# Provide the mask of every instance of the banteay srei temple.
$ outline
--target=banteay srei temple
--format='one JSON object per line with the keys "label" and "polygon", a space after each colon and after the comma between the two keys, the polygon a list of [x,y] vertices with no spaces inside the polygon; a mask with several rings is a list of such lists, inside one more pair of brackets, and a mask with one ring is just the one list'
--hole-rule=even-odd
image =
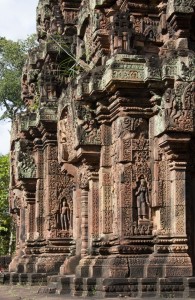
{"label": "banteay srei temple", "polygon": [[195,191],[195,22],[195,0],[40,0],[37,9],[37,35],[39,45],[29,53],[28,59],[24,67],[21,82],[21,95],[27,109],[17,115],[12,127],[11,154],[10,211],[16,226],[16,251],[9,266],[10,282],[30,282],[49,281],[44,290],[56,293],[65,293],[78,296],[99,296],[103,297],[122,296],[135,297],[173,295],[185,298],[195,296]]}

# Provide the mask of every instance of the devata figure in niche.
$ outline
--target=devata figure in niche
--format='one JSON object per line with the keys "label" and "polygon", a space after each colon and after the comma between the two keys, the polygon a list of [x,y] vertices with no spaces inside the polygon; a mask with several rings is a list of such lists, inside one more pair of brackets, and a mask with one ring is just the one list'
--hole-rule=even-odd
{"label": "devata figure in niche", "polygon": [[70,212],[69,204],[68,204],[66,199],[63,199],[61,210],[60,218],[61,224],[62,231],[63,230],[69,230],[70,226],[71,213]]}
{"label": "devata figure in niche", "polygon": [[137,197],[137,202],[138,216],[138,220],[148,220],[149,218],[149,206],[150,206],[149,202],[148,191],[147,184],[144,178],[141,178],[140,181],[140,185],[136,193],[135,194]]}

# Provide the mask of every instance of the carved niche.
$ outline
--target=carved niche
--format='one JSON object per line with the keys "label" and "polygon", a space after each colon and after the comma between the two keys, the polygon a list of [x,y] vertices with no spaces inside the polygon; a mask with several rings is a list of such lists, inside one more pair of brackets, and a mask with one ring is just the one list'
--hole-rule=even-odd
{"label": "carved niche", "polygon": [[129,236],[143,234],[151,234],[151,194],[150,196],[152,179],[149,158],[150,158],[149,151],[148,126],[148,121],[142,118],[128,117],[123,117],[118,120],[118,127],[119,147],[120,151],[119,158],[121,165],[119,189],[121,192],[120,197],[122,232],[125,236]]}
{"label": "carved niche", "polygon": [[51,198],[50,207],[50,213],[48,217],[48,228],[50,232],[50,236],[51,238],[60,237],[64,238],[65,237],[70,237],[72,236],[73,226],[73,193],[74,183],[73,178],[70,174],[66,173],[62,174],[59,172],[56,178],[57,182],[57,199],[52,201],[52,199]]}
{"label": "carved niche", "polygon": [[75,137],[74,139],[76,128],[76,112],[74,108],[74,95],[73,95],[71,90],[70,90],[65,93],[60,100],[61,102],[62,108],[59,112],[58,131],[57,130],[58,140],[58,156],[59,162],[70,161],[76,156],[75,146],[76,144]]}
{"label": "carved niche", "polygon": [[72,116],[69,112],[68,108],[65,108],[61,116],[62,119],[58,121],[58,146],[59,144],[58,151],[59,162],[65,161],[69,161],[74,155],[74,144],[73,133],[73,129],[71,125],[72,120]]}

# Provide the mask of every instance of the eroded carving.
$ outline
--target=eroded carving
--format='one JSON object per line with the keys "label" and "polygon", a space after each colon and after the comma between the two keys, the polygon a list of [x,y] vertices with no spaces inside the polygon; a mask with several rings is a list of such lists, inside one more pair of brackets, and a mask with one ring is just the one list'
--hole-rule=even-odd
{"label": "eroded carving", "polygon": [[55,0],[43,0],[38,3],[37,17],[38,47],[30,51],[22,76],[22,98],[28,110],[19,113],[13,123],[11,150],[10,211],[16,225],[16,237],[18,250],[9,270],[17,273],[39,273],[69,275],[60,279],[62,286],[68,281],[70,290],[78,296],[91,294],[98,281],[98,292],[106,296],[120,296],[136,296],[145,297],[148,291],[163,294],[162,289],[172,290],[173,285],[165,286],[168,281],[173,280],[175,289],[180,291],[180,286],[175,284],[175,276],[187,277],[184,281],[190,280],[195,262],[195,241],[191,230],[195,225],[191,212],[195,211],[194,202],[195,161],[194,156],[194,67],[195,63],[194,44],[194,0],[131,1],[117,0],[77,0],[73,1]]}

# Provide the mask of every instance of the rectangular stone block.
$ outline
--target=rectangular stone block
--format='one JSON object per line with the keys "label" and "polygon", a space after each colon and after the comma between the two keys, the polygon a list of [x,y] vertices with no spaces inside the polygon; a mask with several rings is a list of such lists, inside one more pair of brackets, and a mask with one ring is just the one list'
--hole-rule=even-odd
{"label": "rectangular stone block", "polygon": [[143,298],[146,297],[151,298],[156,297],[157,293],[157,279],[153,278],[154,279],[148,278],[142,278],[138,280],[139,284],[138,283],[139,288],[139,292],[138,296]]}
{"label": "rectangular stone block", "polygon": [[195,298],[195,277],[191,277],[193,278],[188,278],[186,279],[187,283],[186,282],[187,286],[186,289],[188,289],[188,294],[186,294],[186,299],[187,297],[191,298]]}
{"label": "rectangular stone block", "polygon": [[184,291],[185,291],[185,287],[184,283],[183,278],[177,278],[171,277],[169,278],[160,278],[159,281],[159,293],[160,297],[178,298],[183,297]]}

